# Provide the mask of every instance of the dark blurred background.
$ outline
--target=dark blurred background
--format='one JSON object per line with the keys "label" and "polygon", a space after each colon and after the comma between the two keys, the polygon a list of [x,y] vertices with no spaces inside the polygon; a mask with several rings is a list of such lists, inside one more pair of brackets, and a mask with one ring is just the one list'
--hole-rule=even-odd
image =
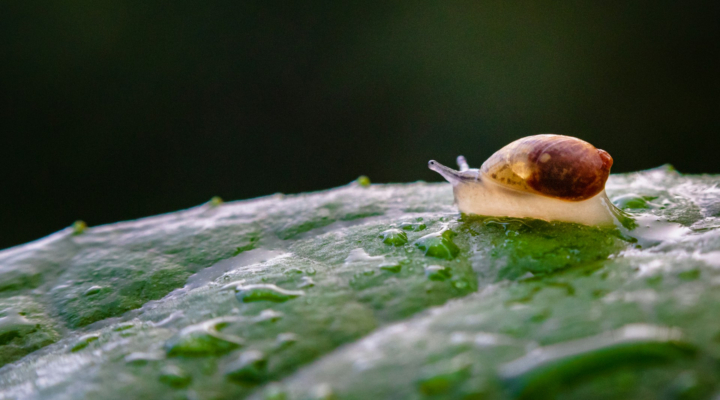
{"label": "dark blurred background", "polygon": [[82,219],[93,225],[163,213],[200,204],[216,194],[230,201],[281,192],[292,193],[323,189],[345,184],[364,173],[374,182],[436,181],[440,178],[425,167],[430,157],[451,165],[460,152],[476,167],[494,151],[520,136],[550,132],[578,136],[610,152],[615,160],[612,172],[626,172],[671,163],[685,173],[720,173],[720,2],[640,1],[435,1],[409,2],[273,1],[134,2],[123,0],[67,0],[38,2],[10,1],[0,2],[0,248],[36,239]]}

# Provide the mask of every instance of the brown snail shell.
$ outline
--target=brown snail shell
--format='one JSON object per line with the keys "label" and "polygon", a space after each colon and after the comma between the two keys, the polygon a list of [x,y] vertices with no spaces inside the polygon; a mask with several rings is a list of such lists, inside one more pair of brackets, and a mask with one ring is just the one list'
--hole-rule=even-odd
{"label": "brown snail shell", "polygon": [[432,160],[428,164],[429,168],[439,173],[452,184],[456,204],[461,213],[478,215],[544,219],[548,221],[561,221],[592,225],[613,225],[618,221],[618,211],[607,198],[604,189],[613,161],[609,154],[580,139],[568,136],[547,134],[526,137],[513,142],[494,153],[479,169],[470,169],[464,157],[458,156],[459,172]]}
{"label": "brown snail shell", "polygon": [[593,197],[602,191],[608,178],[614,160],[606,151],[595,148],[591,143],[569,136],[545,134],[526,137],[515,141],[502,148],[492,155],[480,168],[480,179],[487,179],[512,189],[530,192],[569,201],[581,201]]}

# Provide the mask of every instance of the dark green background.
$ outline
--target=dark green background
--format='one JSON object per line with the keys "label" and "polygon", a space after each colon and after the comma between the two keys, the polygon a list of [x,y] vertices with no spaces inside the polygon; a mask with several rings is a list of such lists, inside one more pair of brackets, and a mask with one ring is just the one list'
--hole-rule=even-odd
{"label": "dark green background", "polygon": [[206,1],[190,2],[68,0],[39,2],[0,2],[0,222],[0,248],[35,239],[84,218],[91,225],[155,214],[199,204],[216,195],[231,199],[322,189],[346,183],[365,173],[376,183],[439,179],[425,167],[430,157],[449,164],[461,152],[476,167],[497,148],[520,136],[551,132],[578,136],[610,152],[615,159],[614,172],[637,170],[669,162],[684,172],[720,172],[717,153],[720,149],[720,2],[616,1],[507,2],[503,1],[342,2],[338,1]]}

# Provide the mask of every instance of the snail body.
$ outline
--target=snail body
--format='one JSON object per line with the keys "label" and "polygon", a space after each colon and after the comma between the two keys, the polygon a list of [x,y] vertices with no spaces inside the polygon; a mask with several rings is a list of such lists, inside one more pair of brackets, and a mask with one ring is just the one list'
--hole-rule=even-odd
{"label": "snail body", "polygon": [[589,225],[613,225],[616,221],[617,211],[608,198],[604,189],[613,161],[609,154],[580,139],[567,136],[546,134],[522,138],[511,143],[496,152],[477,169],[470,169],[463,156],[458,157],[459,172],[432,160],[429,163],[429,168],[439,173],[452,184],[456,203],[462,213],[489,216],[501,216],[571,222]]}

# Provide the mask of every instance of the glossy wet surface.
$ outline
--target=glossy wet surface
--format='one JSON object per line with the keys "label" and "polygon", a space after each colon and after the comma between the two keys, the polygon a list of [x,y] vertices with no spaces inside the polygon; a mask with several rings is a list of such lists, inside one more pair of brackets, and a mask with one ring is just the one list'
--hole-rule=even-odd
{"label": "glossy wet surface", "polygon": [[611,176],[607,189],[610,198],[636,222],[632,232],[529,220],[459,216],[452,204],[452,192],[449,184],[355,185],[299,196],[277,196],[222,204],[215,202],[185,211],[129,222],[78,230],[72,228],[36,242],[0,252],[0,364],[0,398],[55,399],[85,398],[290,399],[385,399],[638,398],[703,399],[719,393],[720,321],[716,316],[720,301],[720,190],[716,176],[682,176],[667,167],[640,173]]}

